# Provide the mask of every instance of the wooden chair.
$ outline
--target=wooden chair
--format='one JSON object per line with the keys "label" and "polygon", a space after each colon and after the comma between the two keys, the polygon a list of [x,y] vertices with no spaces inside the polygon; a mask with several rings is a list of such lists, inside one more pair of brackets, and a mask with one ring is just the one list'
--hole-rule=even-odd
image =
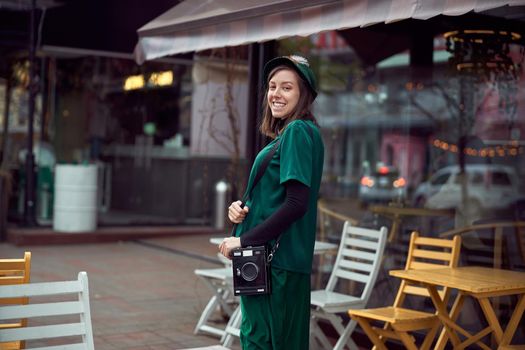
{"label": "wooden chair", "polygon": [[[386,350],[385,340],[390,339],[400,340],[407,349],[417,349],[414,339],[408,332],[429,329],[419,349],[429,349],[440,326],[439,320],[435,314],[403,308],[403,302],[408,295],[420,296],[429,298],[429,294],[426,288],[411,285],[403,280],[400,286],[393,306],[371,309],[352,309],[348,311],[352,319],[358,322],[377,349]],[[406,265],[405,269],[429,269],[447,266],[453,267],[457,266],[461,244],[461,237],[455,236],[453,240],[421,237],[417,232],[412,232]],[[447,301],[451,291],[445,288],[440,290],[440,297]],[[372,326],[372,321],[385,322],[384,327],[380,328]]]}
{"label": "wooden chair", "polygon": [[[4,306],[0,307],[0,321],[24,318],[38,318],[38,325],[8,329],[0,329],[0,339],[7,341],[48,340],[55,344],[59,341],[62,345],[27,349],[66,350],[94,350],[94,346],[90,310],[88,281],[87,272],[79,272],[77,280],[55,282],[0,286],[0,295],[10,298],[33,297],[53,297],[49,300],[33,304]],[[72,315],[78,315],[78,321],[72,321]],[[76,300],[72,301],[70,295],[77,296]],[[67,314],[67,318],[56,318]]]}
{"label": "wooden chair", "polygon": [[[357,346],[350,337],[356,325],[356,321],[350,320],[345,326],[345,320],[337,314],[345,312],[350,308],[364,308],[368,301],[377,278],[387,238],[387,228],[383,227],[379,230],[368,229],[352,226],[349,222],[345,222],[342,232],[340,244],[338,252],[331,275],[325,289],[312,291],[311,296],[312,314],[311,321],[311,345],[317,340],[323,348],[332,349],[331,344],[319,326],[320,320],[327,320],[335,328],[339,337],[333,349],[342,349],[347,345],[356,350]],[[353,284],[362,286],[362,292],[355,295],[343,294],[335,291],[338,282],[349,281]]]}
{"label": "wooden chair", "polygon": [[[0,259],[0,286],[3,285],[24,284],[29,283],[30,278],[31,256],[31,252],[25,252],[24,258],[18,259]],[[16,298],[0,298],[0,305],[24,305],[28,303],[28,297],[18,297]],[[13,350],[24,349],[25,345],[23,341],[17,341],[13,342],[0,342],[0,350]],[[27,319],[22,318],[15,321],[11,321],[6,323],[0,323],[0,329],[27,327]]]}

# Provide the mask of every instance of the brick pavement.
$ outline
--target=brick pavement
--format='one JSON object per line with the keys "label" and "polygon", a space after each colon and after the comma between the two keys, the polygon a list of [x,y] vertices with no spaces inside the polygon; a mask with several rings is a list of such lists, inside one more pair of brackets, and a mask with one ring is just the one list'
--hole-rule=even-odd
{"label": "brick pavement", "polygon": [[[135,349],[178,349],[219,344],[219,339],[205,335],[193,335],[193,329],[203,308],[211,296],[211,292],[193,272],[197,268],[218,267],[219,263],[216,259],[216,247],[209,243],[209,234],[150,239],[137,242],[126,242],[114,243],[34,246],[16,246],[6,243],[0,244],[0,257],[5,258],[21,257],[26,249],[32,251],[32,266],[31,281],[36,282],[75,279],[79,271],[87,271],[90,284],[90,297],[96,350]],[[240,349],[237,343],[233,349]]]}

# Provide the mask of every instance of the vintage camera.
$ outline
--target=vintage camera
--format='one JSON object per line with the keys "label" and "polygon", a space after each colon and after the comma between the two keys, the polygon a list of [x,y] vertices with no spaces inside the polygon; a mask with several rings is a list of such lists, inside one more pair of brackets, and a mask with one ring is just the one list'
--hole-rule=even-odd
{"label": "vintage camera", "polygon": [[267,261],[266,250],[265,246],[257,246],[253,247],[240,248],[233,250],[232,255],[233,280],[234,286],[234,296],[245,295],[253,295],[268,294],[271,292],[270,277],[270,267]]}

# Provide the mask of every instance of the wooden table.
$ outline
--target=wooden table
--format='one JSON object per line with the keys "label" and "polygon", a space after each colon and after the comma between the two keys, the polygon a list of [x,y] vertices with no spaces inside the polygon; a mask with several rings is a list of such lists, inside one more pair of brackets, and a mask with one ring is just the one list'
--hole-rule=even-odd
{"label": "wooden table", "polygon": [[[449,337],[455,349],[462,349],[474,343],[487,350],[492,349],[479,340],[492,332],[498,345],[509,345],[525,310],[525,273],[521,272],[490,268],[470,266],[466,267],[410,270],[390,270],[390,275],[426,286],[437,311],[437,315],[445,327],[435,349],[443,349],[448,337]],[[458,325],[455,321],[459,315],[465,296],[471,296],[477,300],[487,320],[488,326],[476,335],[472,335]],[[504,331],[498,320],[489,298],[508,295],[518,295],[518,302],[507,326]],[[447,307],[440,298],[437,289],[441,286],[457,289],[459,292],[449,315]],[[466,339],[462,342],[456,333],[461,333]]]}
{"label": "wooden table", "polygon": [[408,216],[424,217],[433,216],[454,216],[454,209],[435,209],[411,207],[407,207],[394,205],[383,206],[373,205],[368,208],[372,212],[384,216],[392,221],[392,223],[387,241],[391,242],[396,240],[399,228],[401,225],[403,217]]}

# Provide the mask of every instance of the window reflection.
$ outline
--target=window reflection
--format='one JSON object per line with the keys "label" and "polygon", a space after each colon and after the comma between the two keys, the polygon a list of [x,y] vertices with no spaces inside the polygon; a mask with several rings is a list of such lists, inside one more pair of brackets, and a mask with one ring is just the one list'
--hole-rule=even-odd
{"label": "window reflection", "polygon": [[[479,64],[457,68],[460,59],[484,59],[480,55],[488,54],[485,49],[476,51],[476,55],[460,58],[442,34],[433,39],[432,61],[418,68],[410,64],[410,53],[401,46],[396,53],[373,62],[359,56],[361,42],[348,40],[351,35],[342,31],[336,33],[346,40],[336,50],[319,44],[317,36],[310,36],[310,45],[304,45],[304,41],[280,40],[280,54],[303,53],[310,58],[319,79],[320,91],[315,107],[315,113],[321,125],[325,146],[325,162],[322,189],[323,205],[332,210],[355,219],[360,226],[379,228],[382,224],[390,229],[383,270],[403,268],[409,233],[418,229],[423,236],[442,237],[458,233],[463,237],[462,263],[525,270],[525,234],[519,223],[525,220],[525,77],[523,65],[524,48],[513,44],[504,47],[492,44],[491,48],[508,56],[502,69],[514,67],[514,73],[474,69]],[[370,306],[384,305],[393,281],[387,278],[379,281]],[[329,240],[339,236],[341,227],[334,224],[326,234]],[[505,316],[506,310],[497,310]]]}
{"label": "window reflection", "polygon": [[[451,39],[456,35],[465,35],[468,41],[472,32],[460,32],[445,35],[439,35],[434,38],[433,62],[417,71],[409,64],[409,51],[401,51],[372,65],[357,54],[361,49],[338,39],[336,48],[324,46],[318,35],[311,36],[307,46],[304,39],[299,40],[289,39],[280,41],[280,54],[287,54],[300,50],[310,57],[318,74],[321,90],[315,106],[315,112],[321,124],[326,147],[323,189],[323,196],[331,198],[347,198],[349,208],[365,208],[369,205],[387,205],[432,209],[454,209],[456,218],[446,226],[432,229],[442,230],[460,225],[468,225],[479,219],[511,213],[524,197],[524,180],[525,114],[524,89],[515,88],[523,85],[523,67],[517,65],[523,59],[523,50],[514,41],[514,36],[507,37],[512,42],[503,42],[504,37],[487,31],[480,32],[493,49],[499,48],[506,57],[504,65],[488,65],[474,69],[492,51],[478,48],[471,56],[458,56],[456,49],[464,48]],[[354,214],[363,218],[370,214],[365,210],[354,210]],[[511,67],[520,71],[510,75],[501,71]],[[472,65],[461,65],[462,60],[478,60]],[[345,40],[348,36],[344,32],[337,32]],[[496,208],[501,212],[486,212]]]}

